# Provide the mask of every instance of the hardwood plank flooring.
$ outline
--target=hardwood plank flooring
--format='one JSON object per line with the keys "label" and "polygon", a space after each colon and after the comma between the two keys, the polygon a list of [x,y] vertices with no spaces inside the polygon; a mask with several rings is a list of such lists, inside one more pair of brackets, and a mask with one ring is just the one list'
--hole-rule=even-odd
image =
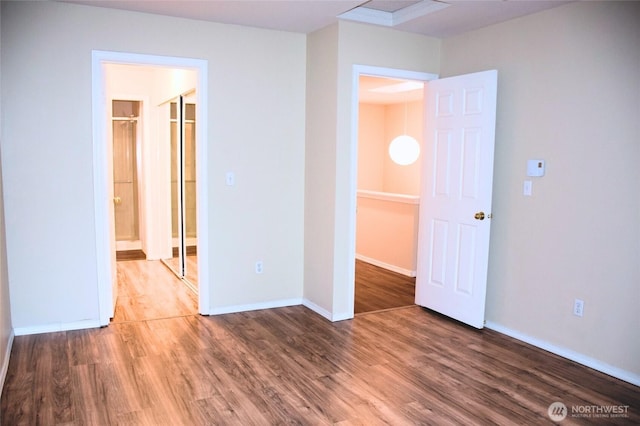
{"label": "hardwood plank flooring", "polygon": [[[185,277],[197,290],[198,286],[197,263],[197,254],[193,253],[186,256],[186,273]],[[164,260],[172,269],[177,270],[179,269],[179,259],[176,254],[173,258]]]}
{"label": "hardwood plank flooring", "polygon": [[163,264],[159,261],[135,260],[117,261],[118,287],[118,296],[113,322],[136,321],[197,314],[197,296]]}
{"label": "hardwood plank flooring", "polygon": [[356,314],[414,305],[415,297],[415,279],[407,276],[384,269],[356,259],[355,280],[355,305],[354,310]]}
{"label": "hardwood plank flooring", "polygon": [[192,315],[153,320],[115,323],[105,328],[16,337],[0,404],[1,425],[254,425],[293,424],[309,425],[514,424],[553,424],[546,413],[551,402],[561,401],[569,408],[587,405],[628,407],[624,418],[566,418],[561,424],[640,424],[640,388],[489,330],[476,330],[417,306],[372,313],[334,324],[302,306],[283,308],[207,317]]}

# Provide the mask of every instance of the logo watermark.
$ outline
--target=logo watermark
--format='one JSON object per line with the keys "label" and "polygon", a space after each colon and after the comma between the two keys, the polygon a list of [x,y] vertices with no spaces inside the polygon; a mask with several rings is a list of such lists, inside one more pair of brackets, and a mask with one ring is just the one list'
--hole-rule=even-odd
{"label": "logo watermark", "polygon": [[568,413],[568,410],[565,404],[561,402],[553,402],[548,408],[548,416],[552,421],[559,422],[565,419]]}
{"label": "logo watermark", "polygon": [[629,405],[572,405],[569,409],[564,403],[556,401],[550,404],[547,411],[549,418],[555,422],[560,422],[567,417],[576,418],[627,418],[629,417],[628,413]]}

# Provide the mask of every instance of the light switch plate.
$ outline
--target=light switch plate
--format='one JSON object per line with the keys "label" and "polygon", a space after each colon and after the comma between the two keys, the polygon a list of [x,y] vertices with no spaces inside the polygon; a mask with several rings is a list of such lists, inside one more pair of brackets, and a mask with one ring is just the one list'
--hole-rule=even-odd
{"label": "light switch plate", "polygon": [[232,172],[227,172],[225,177],[226,185],[229,186],[234,186],[235,182],[235,174]]}
{"label": "light switch plate", "polygon": [[527,176],[536,177],[540,177],[544,176],[545,172],[545,161],[541,159],[532,159],[527,161]]}

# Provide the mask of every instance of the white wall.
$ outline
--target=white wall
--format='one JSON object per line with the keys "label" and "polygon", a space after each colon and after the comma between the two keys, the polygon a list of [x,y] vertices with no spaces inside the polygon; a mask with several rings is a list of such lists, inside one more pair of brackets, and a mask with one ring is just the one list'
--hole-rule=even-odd
{"label": "white wall", "polygon": [[[211,279],[211,306],[217,310],[302,299],[304,178],[305,40],[304,35],[203,22],[55,2],[2,2],[2,109],[3,113],[2,146],[7,228],[7,248],[14,328],[24,330],[98,320],[97,267],[93,204],[91,98],[91,49],[189,57],[208,60],[209,104],[208,166],[209,170],[209,260]],[[236,172],[236,186],[226,187],[224,175],[229,170]],[[256,276],[253,265],[258,258],[264,261],[264,273]]]}
{"label": "white wall", "polygon": [[[0,160],[0,395],[1,395],[9,361],[9,357],[13,339],[13,330],[11,320],[11,310],[9,294],[9,285],[6,255],[6,229],[5,224],[2,171],[1,162]],[[2,133],[2,122],[0,119],[0,136]],[[2,81],[1,74],[1,57],[0,60],[0,82]],[[0,117],[2,117],[2,109],[0,104]],[[0,32],[0,45],[1,43],[1,30]],[[2,93],[2,87],[0,87],[0,93]]]}
{"label": "white wall", "polygon": [[[492,232],[487,299],[487,318],[494,326],[568,351],[586,359],[629,373],[640,384],[640,339],[638,335],[640,296],[640,125],[640,2],[578,2],[448,39],[442,42],[442,75],[447,76],[494,68],[499,71],[498,103]],[[545,177],[533,179],[533,197],[524,197],[521,192],[528,158],[544,158],[548,163]],[[574,298],[584,299],[584,318],[571,314]]]}
{"label": "white wall", "polygon": [[439,71],[440,41],[432,38],[400,32],[385,28],[342,21],[308,36],[307,51],[307,143],[305,213],[305,298],[321,308],[333,319],[350,318],[353,314],[353,294],[354,272],[351,251],[355,242],[351,241],[350,223],[355,207],[354,189],[356,174],[352,166],[355,153],[351,145],[352,91],[353,66],[357,64],[434,73]]}

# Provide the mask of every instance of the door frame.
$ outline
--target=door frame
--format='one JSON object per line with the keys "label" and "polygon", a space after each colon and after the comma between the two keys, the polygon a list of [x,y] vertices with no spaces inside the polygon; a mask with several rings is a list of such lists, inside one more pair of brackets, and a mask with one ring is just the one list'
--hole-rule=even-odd
{"label": "door frame", "polygon": [[352,89],[350,155],[351,160],[349,182],[350,199],[349,208],[348,231],[348,304],[350,311],[350,316],[343,319],[353,318],[355,310],[355,272],[356,250],[356,219],[357,197],[358,155],[359,97],[359,79],[361,75],[365,75],[386,78],[395,78],[409,80],[428,82],[439,78],[438,74],[383,67],[360,65],[354,65],[352,72]]}
{"label": "door frame", "polygon": [[[208,137],[208,102],[208,60],[177,57],[150,55],[121,52],[92,50],[92,99],[93,175],[98,301],[99,322],[102,327],[109,324],[113,308],[113,299],[112,290],[117,278],[113,276],[111,264],[113,260],[110,215],[109,210],[112,206],[109,196],[107,122],[107,112],[104,64],[121,64],[190,69],[195,70],[197,75],[196,96],[199,107],[196,111],[196,138],[203,143],[196,143],[196,156],[204,160],[196,163],[197,186],[196,190],[197,194],[196,218],[199,231],[197,254],[206,260],[209,254],[208,199],[207,143]],[[210,284],[208,262],[198,262],[199,291],[198,296],[198,313],[208,315],[210,311]]]}

